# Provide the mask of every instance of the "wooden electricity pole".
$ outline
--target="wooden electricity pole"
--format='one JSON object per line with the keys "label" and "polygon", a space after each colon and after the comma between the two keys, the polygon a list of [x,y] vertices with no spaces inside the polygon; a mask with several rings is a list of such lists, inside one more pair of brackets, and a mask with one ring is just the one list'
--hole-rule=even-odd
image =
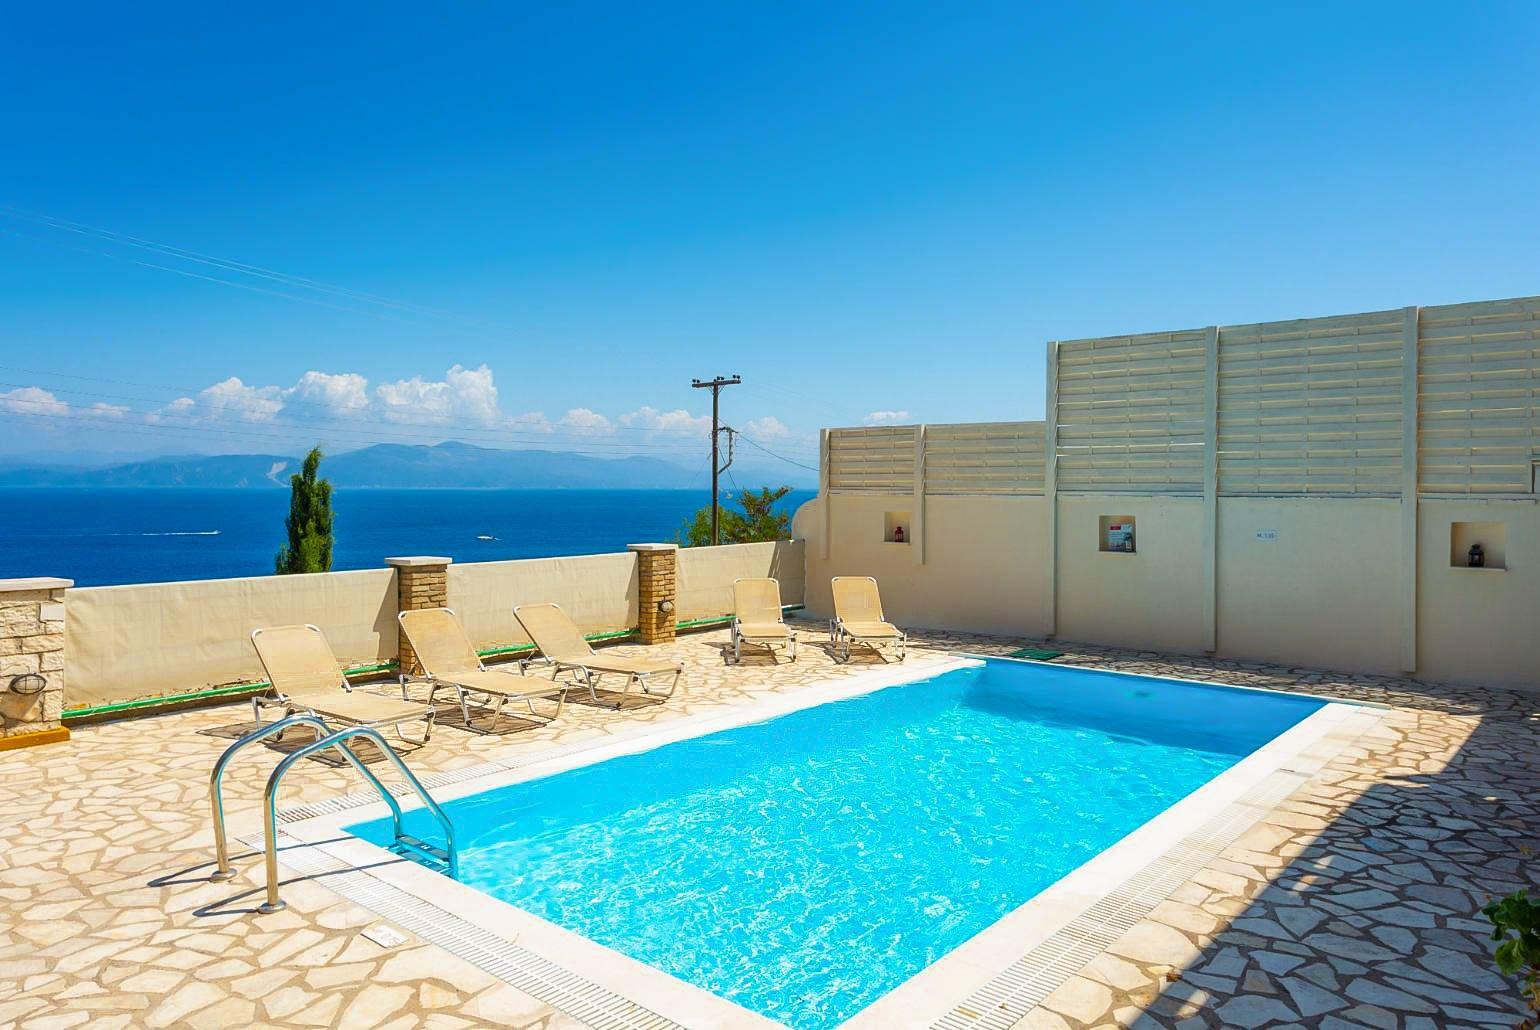
{"label": "wooden electricity pole", "polygon": [[720,422],[719,415],[719,398],[721,389],[727,386],[742,384],[741,378],[736,374],[729,378],[718,376],[710,380],[692,379],[692,388],[711,388],[712,394],[711,467],[712,471],[711,526],[711,542],[714,546],[720,543],[719,532],[719,476],[720,472],[719,451]]}

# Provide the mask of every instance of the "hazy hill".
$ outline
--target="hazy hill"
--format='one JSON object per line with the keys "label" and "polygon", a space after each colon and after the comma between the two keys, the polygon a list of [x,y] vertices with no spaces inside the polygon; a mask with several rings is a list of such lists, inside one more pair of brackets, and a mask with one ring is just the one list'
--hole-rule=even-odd
{"label": "hazy hill", "polygon": [[[460,488],[693,489],[710,483],[704,462],[698,470],[651,457],[598,458],[569,452],[489,449],[452,441],[434,445],[379,444],[329,457],[322,465],[323,472],[338,488]],[[163,487],[287,487],[289,475],[299,467],[298,457],[258,454],[168,457],[93,468],[59,465],[0,465],[0,486]],[[734,467],[735,478],[744,486],[776,485],[811,486],[816,474],[788,465],[778,469]]]}

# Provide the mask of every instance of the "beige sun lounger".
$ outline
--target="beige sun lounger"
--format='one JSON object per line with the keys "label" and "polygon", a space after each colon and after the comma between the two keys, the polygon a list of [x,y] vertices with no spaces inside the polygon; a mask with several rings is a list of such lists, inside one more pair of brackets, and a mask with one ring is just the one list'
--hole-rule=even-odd
{"label": "beige sun lounger", "polygon": [[833,577],[831,582],[835,615],[830,621],[830,635],[838,653],[839,660],[849,662],[851,643],[866,645],[881,653],[880,647],[896,645],[898,662],[905,659],[906,634],[885,620],[877,583],[872,577]]}
{"label": "beige sun lounger", "polygon": [[[402,738],[414,743],[426,743],[431,734],[435,714],[432,706],[352,690],[322,632],[315,625],[293,625],[253,630],[251,640],[271,686],[270,693],[252,698],[253,714],[261,723],[263,706],[282,707],[288,715],[299,711],[315,715],[325,721],[374,727],[393,726]],[[400,724],[422,720],[425,726],[420,740],[405,736]]]}
{"label": "beige sun lounger", "polygon": [[[577,673],[589,690],[591,699],[597,702],[596,683],[601,676],[608,674],[624,675],[627,682],[615,707],[620,708],[634,683],[640,686],[644,693],[665,698],[671,696],[683,671],[683,663],[659,659],[629,658],[596,652],[584,637],[575,622],[554,602],[517,606],[514,610],[515,617],[547,662],[553,666],[553,676],[569,670]],[[666,692],[654,694],[651,678],[668,676],[672,677]]]}
{"label": "beige sun lounger", "polygon": [[784,622],[778,581],[773,578],[739,578],[734,581],[734,615],[731,627],[731,639],[734,663],[741,661],[742,647],[745,642],[766,647],[774,656],[774,648],[778,645],[785,649],[791,662],[796,660],[797,636]]}
{"label": "beige sun lounger", "polygon": [[[416,657],[416,670],[430,682],[428,702],[432,706],[439,688],[452,688],[456,693],[466,728],[485,733],[494,732],[508,702],[524,702],[531,716],[547,723],[559,718],[569,684],[525,675],[522,661],[517,668],[488,668],[482,663],[460,621],[450,608],[403,611],[398,614],[398,621]],[[471,720],[470,699],[475,699],[478,706],[492,709],[491,717],[485,726],[478,726]],[[555,700],[555,711],[544,716],[537,712],[534,703],[536,699]],[[403,690],[406,684],[409,670],[402,675]]]}

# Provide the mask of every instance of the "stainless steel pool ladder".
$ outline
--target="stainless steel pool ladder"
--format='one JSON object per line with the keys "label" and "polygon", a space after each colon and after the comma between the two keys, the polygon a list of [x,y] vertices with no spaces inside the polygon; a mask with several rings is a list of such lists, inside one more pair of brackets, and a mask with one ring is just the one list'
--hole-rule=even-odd
{"label": "stainless steel pool ladder", "polygon": [[[266,901],[257,909],[264,914],[279,911],[286,905],[278,896],[276,798],[283,775],[299,760],[328,748],[336,748],[386,802],[391,810],[396,853],[409,853],[442,866],[453,879],[458,877],[458,859],[452,822],[395,751],[373,727],[354,726],[334,732],[318,715],[296,714],[262,726],[231,744],[215,763],[210,780],[210,802],[215,834],[216,869],[210,881],[226,881],[236,875],[229,862],[221,784],[223,773],[233,756],[245,747],[302,724],[317,730],[317,739],[283,758],[270,775],[263,792],[265,861],[267,882]],[[446,847],[440,848],[405,832],[400,802],[350,748],[347,742],[358,736],[370,740],[387,757],[439,823],[445,835]]]}

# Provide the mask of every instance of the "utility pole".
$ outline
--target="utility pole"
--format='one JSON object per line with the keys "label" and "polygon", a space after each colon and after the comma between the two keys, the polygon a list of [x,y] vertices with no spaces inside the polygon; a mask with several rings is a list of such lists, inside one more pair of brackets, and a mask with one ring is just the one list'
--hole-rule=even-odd
{"label": "utility pole", "polygon": [[729,378],[718,376],[711,380],[692,379],[692,388],[711,388],[712,394],[711,467],[712,471],[711,526],[711,542],[714,546],[720,543],[719,522],[719,475],[722,469],[719,465],[719,437],[720,433],[719,404],[720,391],[724,387],[741,384],[741,378],[736,374]]}

